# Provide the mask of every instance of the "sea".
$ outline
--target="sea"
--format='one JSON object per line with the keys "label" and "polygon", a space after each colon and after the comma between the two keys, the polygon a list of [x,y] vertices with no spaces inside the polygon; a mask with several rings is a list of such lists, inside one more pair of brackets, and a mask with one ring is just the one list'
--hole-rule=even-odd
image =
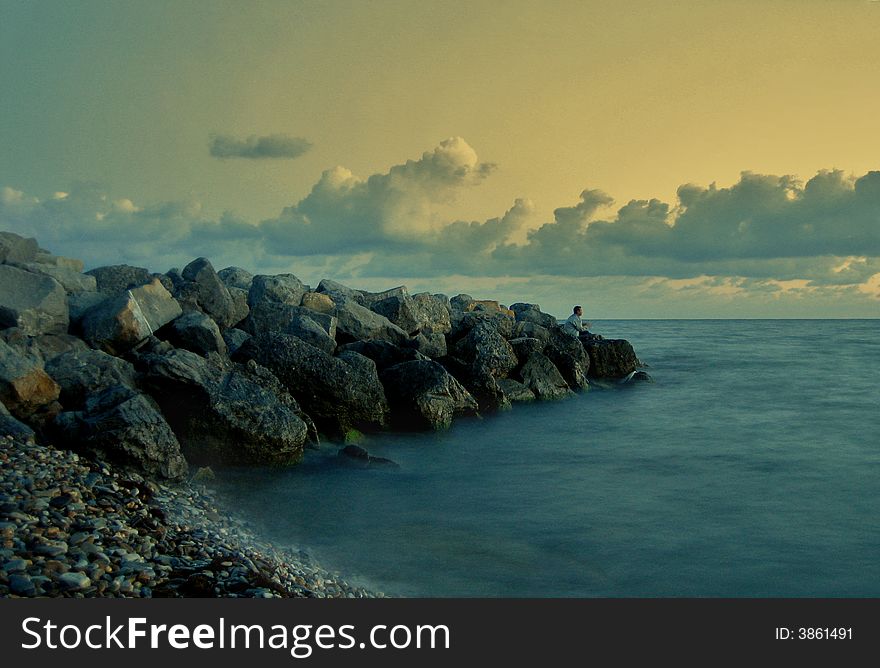
{"label": "sea", "polygon": [[593,331],[609,338],[628,338],[654,381],[595,388],[566,401],[514,405],[514,409],[481,418],[462,419],[442,433],[391,433],[368,436],[362,444],[374,455],[394,459],[400,469],[362,469],[345,464],[333,442],[307,454],[303,465],[287,469],[245,468],[220,470],[215,486],[222,504],[235,509],[260,535],[280,545],[302,549],[349,580],[395,596],[468,597],[880,597],[880,320],[622,320],[594,322]]}

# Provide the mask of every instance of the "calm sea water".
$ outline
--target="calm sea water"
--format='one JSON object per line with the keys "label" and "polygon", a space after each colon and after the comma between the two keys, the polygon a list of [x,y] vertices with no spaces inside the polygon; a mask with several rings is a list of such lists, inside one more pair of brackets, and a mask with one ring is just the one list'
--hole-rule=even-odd
{"label": "calm sea water", "polygon": [[390,594],[448,596],[880,596],[880,320],[678,321],[607,321],[594,324],[595,332],[629,339],[657,382],[593,391],[564,402],[518,406],[501,415],[458,422],[445,434],[376,435],[364,444],[372,453],[401,463],[399,471],[353,469],[339,464],[333,447],[308,455],[304,465],[290,470],[237,469],[220,472],[220,497],[245,515],[268,538],[285,545],[304,546],[324,563]]}

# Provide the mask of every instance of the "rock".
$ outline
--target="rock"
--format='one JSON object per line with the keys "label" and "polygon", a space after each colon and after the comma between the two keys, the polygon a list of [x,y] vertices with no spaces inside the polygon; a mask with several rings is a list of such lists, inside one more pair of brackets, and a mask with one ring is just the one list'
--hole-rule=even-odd
{"label": "rock", "polygon": [[340,435],[351,428],[372,429],[385,425],[388,408],[384,390],[376,374],[367,373],[306,343],[292,334],[266,333],[246,341],[236,354],[235,359],[253,360],[275,373],[288,390],[320,427]]}
{"label": "rock", "polygon": [[450,299],[450,307],[453,312],[463,312],[472,310],[472,306],[475,301],[471,295],[460,293]]}
{"label": "rock", "polygon": [[109,296],[115,296],[129,289],[148,284],[153,281],[151,273],[145,268],[124,265],[100,266],[85,273],[92,276],[96,279],[97,290]]}
{"label": "rock", "polygon": [[325,330],[311,318],[305,315],[294,315],[285,332],[295,336],[327,353],[332,355],[336,347],[336,342]]}
{"label": "rock", "polygon": [[187,473],[187,464],[181,453],[178,441],[156,404],[150,397],[130,388],[119,385],[87,398],[83,411],[72,411],[59,414],[55,419],[55,428],[58,434],[69,446],[90,452],[101,459],[133,467],[148,474],[173,479],[182,478]]}
{"label": "rock", "polygon": [[216,475],[210,466],[206,466],[204,467],[199,467],[195,474],[193,475],[192,480],[195,483],[204,483],[213,481],[216,479]]}
{"label": "rock", "polygon": [[531,322],[546,328],[552,328],[558,325],[557,319],[553,316],[542,312],[539,305],[526,303],[516,303],[511,305],[510,310],[514,311],[516,322]]}
{"label": "rock", "polygon": [[394,295],[378,301],[373,302],[370,306],[371,310],[385,317],[403,330],[408,333],[416,333],[420,328],[420,324],[413,308],[412,302],[410,298],[406,296]]}
{"label": "rock", "polygon": [[150,354],[142,356],[137,362],[144,372],[143,385],[157,401],[180,441],[183,451],[190,461],[212,464],[258,464],[281,465],[297,463],[302,459],[304,443],[309,436],[309,426],[297,403],[269,371],[253,363],[243,365],[222,363],[219,357],[207,359],[189,351],[177,349],[164,355]]}
{"label": "rock", "polygon": [[357,341],[339,346],[340,354],[345,351],[352,351],[368,358],[373,361],[378,371],[381,372],[387,368],[403,362],[424,359],[417,351],[409,347],[401,347],[384,340],[372,340],[370,341]]}
{"label": "rock", "polygon": [[589,355],[590,363],[588,374],[590,378],[606,379],[615,379],[622,378],[634,371],[641,365],[631,345],[628,341],[621,339],[612,340],[608,339],[584,341],[583,346]]}
{"label": "rock", "polygon": [[84,274],[64,266],[59,266],[52,264],[35,263],[29,263],[17,264],[15,265],[32,273],[46,275],[56,280],[65,290],[69,294],[76,294],[84,292],[94,293],[97,289],[96,284],[96,279],[92,276]]}
{"label": "rock", "polygon": [[37,263],[44,264],[53,265],[71,270],[75,272],[82,273],[84,268],[84,264],[81,260],[62,256],[56,256],[41,249],[37,251],[34,261]]}
{"label": "rock", "polygon": [[26,358],[0,339],[0,400],[10,412],[18,418],[25,419],[39,409],[59,398],[60,388],[37,363]]}
{"label": "rock", "polygon": [[304,294],[309,291],[309,287],[302,283],[294,274],[271,275],[257,275],[253,279],[248,298],[248,304],[252,309],[266,302],[296,306],[300,305]]}
{"label": "rock", "polygon": [[69,321],[69,314],[66,294],[63,287],[51,277],[34,273],[8,265],[0,265],[0,328],[11,327],[19,327],[26,333],[33,336],[46,333],[67,333]]}
{"label": "rock", "polygon": [[237,325],[246,319],[250,311],[248,304],[248,299],[249,291],[247,290],[235,287],[226,287],[232,299],[233,311],[232,319],[235,325]]}
{"label": "rock", "polygon": [[375,304],[381,301],[394,297],[403,299],[409,297],[408,289],[403,285],[383,291],[374,293],[366,291],[360,291],[361,295],[360,303],[366,307],[371,308]]}
{"label": "rock", "polygon": [[294,317],[301,314],[300,307],[287,304],[268,302],[264,302],[250,307],[249,317],[240,325],[241,329],[252,335],[257,335],[268,332],[284,332]]}
{"label": "rock", "polygon": [[337,340],[344,343],[359,340],[367,340],[382,339],[398,345],[406,342],[410,338],[406,332],[385,317],[368,309],[351,299],[342,298],[336,300]]}
{"label": "rock", "polygon": [[216,322],[206,314],[194,311],[180,316],[162,330],[167,332],[169,341],[175,346],[203,355],[213,351],[224,356],[227,352],[227,347],[224,339]]}
{"label": "rock", "polygon": [[47,334],[35,336],[29,336],[19,328],[8,328],[0,332],[0,338],[22,355],[32,361],[39,366],[44,366],[48,361],[65,352],[76,350],[89,350],[88,346],[81,340],[74,336],[66,334]]}
{"label": "rock", "polygon": [[493,328],[500,335],[506,339],[514,338],[515,321],[512,317],[499,312],[469,311],[471,312],[453,312],[451,319],[451,328],[447,336],[447,343],[453,343],[466,336],[469,331],[479,324]]}
{"label": "rock", "polygon": [[181,315],[182,310],[179,304],[168,292],[159,281],[154,279],[151,283],[127,291],[100,304],[87,312],[82,321],[82,326],[84,339],[93,346],[115,355],[122,354],[151,335],[159,328]]}
{"label": "rock", "polygon": [[244,290],[249,291],[253,281],[254,276],[250,272],[238,267],[232,266],[223,269],[217,273],[219,277],[228,288],[232,287]]}
{"label": "rock", "polygon": [[347,445],[339,450],[339,456],[349,462],[364,467],[378,467],[376,466],[399,468],[399,465],[389,459],[370,456],[367,450],[357,445]]}
{"label": "rock", "polygon": [[24,596],[31,597],[36,595],[36,588],[30,577],[25,574],[13,574],[9,576],[9,586],[11,593],[20,596]]}
{"label": "rock", "polygon": [[120,385],[132,389],[136,388],[136,373],[133,365],[129,362],[98,350],[86,349],[66,352],[50,360],[46,365],[46,371],[60,387],[60,401],[67,410],[79,410],[84,407],[87,397],[101,392],[109,388]]}
{"label": "rock", "polygon": [[515,324],[513,332],[513,338],[521,338],[525,337],[538,339],[542,344],[546,345],[550,339],[550,333],[549,329],[534,323],[526,321],[520,321]]}
{"label": "rock", "polygon": [[227,351],[230,356],[235,353],[245,340],[247,340],[251,335],[242,330],[234,328],[229,328],[223,332],[222,336],[227,347]]}
{"label": "rock", "polygon": [[198,258],[187,265],[181,273],[184,280],[194,284],[194,291],[197,303],[200,309],[209,316],[222,328],[231,327],[246,317],[248,313],[239,313],[231,295],[207,258]]}
{"label": "rock", "polygon": [[497,379],[497,384],[506,397],[512,402],[517,403],[535,401],[535,395],[531,390],[521,383],[509,378]]}
{"label": "rock", "polygon": [[636,371],[629,380],[629,382],[642,382],[655,383],[654,379],[646,372],[642,371]]}
{"label": "rock", "polygon": [[366,377],[372,377],[377,376],[378,370],[375,362],[369,358],[352,350],[342,350],[336,358],[341,360],[353,368],[358,374],[362,374]]}
{"label": "rock", "polygon": [[34,431],[28,426],[21,422],[11,415],[4,404],[0,401],[0,436],[11,436],[24,442],[28,443],[32,443],[34,439]]}
{"label": "rock", "polygon": [[301,302],[301,306],[317,312],[333,315],[336,307],[335,303],[329,295],[317,292],[306,292],[303,296]]}
{"label": "rock", "polygon": [[461,415],[474,415],[478,409],[477,401],[463,386],[438,363],[428,360],[402,362],[383,371],[381,378],[391,409],[392,419],[397,426],[421,429],[425,428],[442,429],[447,428],[451,425],[453,417]]}
{"label": "rock", "polygon": [[491,369],[484,367],[477,363],[468,363],[452,356],[447,356],[438,360],[446,370],[458,380],[478,402],[480,412],[490,412],[510,408],[510,403],[498,385],[497,379],[493,374]]}
{"label": "rock", "polygon": [[576,390],[588,389],[589,385],[587,377],[590,366],[590,359],[579,339],[566,334],[562,328],[557,325],[550,329],[550,339],[544,350],[544,354],[552,361],[568,384],[571,389]]}
{"label": "rock", "polygon": [[68,572],[58,576],[58,582],[64,590],[71,591],[75,591],[88,588],[91,584],[89,577],[82,573],[74,572]]}
{"label": "rock", "polygon": [[537,398],[543,400],[553,400],[565,398],[573,393],[558,370],[553,364],[548,357],[541,353],[533,353],[526,361],[519,373],[521,382],[534,393]]}
{"label": "rock", "polygon": [[173,294],[175,286],[174,281],[168,275],[159,273],[151,273],[151,279],[159,280],[163,287],[171,293]]}
{"label": "rock", "polygon": [[69,318],[72,332],[74,328],[79,328],[82,319],[88,310],[107,300],[108,296],[104,293],[98,292],[84,292],[68,295]]}
{"label": "rock", "polygon": [[446,334],[451,330],[450,307],[450,299],[442,294],[431,294],[426,292],[414,294],[410,299],[411,308],[419,329],[425,334],[432,333]]}
{"label": "rock", "polygon": [[413,348],[423,355],[429,358],[440,358],[446,356],[448,353],[446,338],[443,333],[437,332],[432,332],[426,333],[423,331],[408,341],[406,347]]}
{"label": "rock", "polygon": [[453,354],[460,359],[469,363],[478,365],[489,372],[494,378],[504,378],[517,367],[519,363],[512,347],[488,321],[480,321],[453,347]]}
{"label": "rock", "polygon": [[25,238],[11,232],[0,231],[0,263],[25,263],[34,261],[39,250],[39,247],[36,240],[32,238]]}
{"label": "rock", "polygon": [[518,360],[526,360],[533,352],[543,352],[545,345],[538,338],[523,337],[511,339],[509,342]]}
{"label": "rock", "polygon": [[363,304],[364,300],[364,295],[363,291],[354,289],[332,280],[328,279],[322,279],[317,287],[316,292],[326,294],[336,303],[337,298],[354,300],[359,303]]}

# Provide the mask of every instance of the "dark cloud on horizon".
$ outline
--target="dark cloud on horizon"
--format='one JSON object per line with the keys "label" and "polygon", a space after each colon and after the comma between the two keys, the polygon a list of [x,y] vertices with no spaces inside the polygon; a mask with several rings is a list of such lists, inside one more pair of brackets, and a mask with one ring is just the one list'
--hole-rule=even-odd
{"label": "dark cloud on horizon", "polygon": [[312,146],[311,142],[301,137],[295,137],[283,134],[275,134],[266,136],[258,136],[252,135],[243,140],[227,135],[212,135],[209,150],[211,156],[222,159],[238,158],[245,159],[294,159],[306,153]]}

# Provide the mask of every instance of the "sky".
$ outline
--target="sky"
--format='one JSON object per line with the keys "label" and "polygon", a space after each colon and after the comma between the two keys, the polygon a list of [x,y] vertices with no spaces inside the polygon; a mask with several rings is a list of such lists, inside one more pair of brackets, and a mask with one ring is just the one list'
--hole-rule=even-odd
{"label": "sky", "polygon": [[578,302],[588,318],[880,317],[880,3],[868,0],[488,1],[100,1],[0,0],[0,228],[35,237],[49,251],[83,259],[89,267],[124,262],[163,271],[199,256],[262,273],[291,272],[314,285],[324,276],[371,290],[405,284],[411,289],[535,303],[564,318]]}

